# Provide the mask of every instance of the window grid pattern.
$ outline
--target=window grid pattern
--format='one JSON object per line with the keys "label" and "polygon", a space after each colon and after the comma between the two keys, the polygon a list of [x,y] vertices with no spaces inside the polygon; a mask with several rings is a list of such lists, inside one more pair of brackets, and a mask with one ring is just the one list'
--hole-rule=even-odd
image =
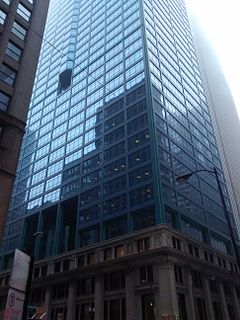
{"label": "window grid pattern", "polygon": [[[217,228],[223,235],[228,228],[226,224],[215,178],[207,174],[203,174],[198,178],[193,176],[188,184],[181,185],[176,183],[174,177],[199,169],[216,167],[222,172],[221,166],[206,102],[206,98],[202,82],[190,28],[185,8],[181,1],[160,1],[144,0],[144,9],[145,27],[151,80],[153,88],[153,102],[156,131],[160,163],[160,170],[165,205],[172,208],[173,212],[180,211],[181,215],[177,220],[181,220],[182,230],[203,242],[207,232],[207,223],[214,229]],[[193,220],[186,224],[184,215]],[[228,196],[225,189],[226,201]],[[223,185],[225,180],[221,177]],[[211,224],[214,219],[215,223]]]}
{"label": "window grid pattern", "polygon": [[[152,146],[150,127],[151,115],[146,97],[145,78],[144,36],[147,43],[155,126],[159,155],[162,186],[165,204],[172,209],[167,212],[176,212],[179,206],[179,213],[186,215],[186,230],[205,242],[204,228],[211,218],[207,206],[211,201],[216,204],[215,210],[221,209],[216,194],[216,184],[213,177],[194,178],[186,187],[176,185],[174,176],[190,170],[215,165],[221,169],[216,146],[186,12],[182,2],[170,0],[143,0],[145,35],[142,31],[141,4],[139,0],[69,0],[59,7],[57,0],[51,2],[45,34],[49,42],[54,42],[54,47],[43,42],[28,120],[27,129],[22,148],[8,220],[10,224],[14,222],[18,210],[18,219],[40,210],[41,206],[52,206],[57,202],[79,195],[78,217],[79,245],[84,245],[121,235],[129,231],[147,227],[155,223],[154,197],[158,195],[154,189],[151,162]],[[12,31],[22,40],[27,36],[25,30],[15,21]],[[59,87],[59,75],[71,74],[67,86]],[[202,186],[203,181],[208,187],[208,193],[204,194]],[[219,224],[224,223],[224,217],[215,217]],[[103,234],[100,234],[100,223],[103,223]]]}

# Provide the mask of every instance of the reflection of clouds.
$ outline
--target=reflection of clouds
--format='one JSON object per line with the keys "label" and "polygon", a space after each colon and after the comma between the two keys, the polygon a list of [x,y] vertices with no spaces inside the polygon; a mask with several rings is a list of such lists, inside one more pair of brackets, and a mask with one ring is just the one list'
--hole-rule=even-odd
{"label": "reflection of clouds", "polygon": [[46,204],[48,202],[55,202],[59,200],[60,198],[60,189],[56,189],[58,190],[55,190],[52,192],[45,195],[44,198],[43,203]]}
{"label": "reflection of clouds", "polygon": [[32,201],[27,204],[27,210],[31,210],[35,208],[40,207],[42,203],[42,197],[37,199],[36,199]]}

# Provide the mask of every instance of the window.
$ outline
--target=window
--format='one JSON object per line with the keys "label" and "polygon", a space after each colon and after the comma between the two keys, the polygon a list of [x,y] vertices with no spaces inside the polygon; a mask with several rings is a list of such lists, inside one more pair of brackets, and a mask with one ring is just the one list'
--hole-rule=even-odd
{"label": "window", "polygon": [[147,283],[153,283],[153,266],[151,265],[147,265],[149,266],[144,266],[140,267],[139,272],[140,279],[140,283],[143,285]]}
{"label": "window", "polygon": [[124,256],[125,252],[124,247],[123,245],[118,245],[120,246],[115,247],[115,256],[116,258]]}
{"label": "window", "polygon": [[229,318],[232,320],[236,320],[236,316],[235,311],[233,305],[228,305],[230,304],[227,305],[229,316]]}
{"label": "window", "polygon": [[2,126],[0,126],[0,144],[3,136],[4,131],[4,127]]}
{"label": "window", "polygon": [[218,239],[214,237],[211,237],[211,243],[212,247],[222,252],[227,254],[227,246],[225,242],[223,241],[225,240]]}
{"label": "window", "polygon": [[223,285],[224,293],[226,297],[230,297],[231,299],[232,295],[232,290],[230,284],[225,281],[224,280]]}
{"label": "window", "polygon": [[54,273],[62,272],[61,271],[61,262],[56,262],[54,265]]}
{"label": "window", "polygon": [[205,303],[204,298],[198,298],[200,297],[196,298],[195,299],[195,308],[196,316],[196,320],[207,320],[207,317]]}
{"label": "window", "polygon": [[223,317],[221,309],[220,303],[216,301],[213,301],[213,307],[215,319],[222,320],[223,320]]}
{"label": "window", "polygon": [[188,320],[187,313],[185,298],[185,295],[180,293],[178,293],[177,296],[178,296],[178,300],[179,314],[180,320]]}
{"label": "window", "polygon": [[103,211],[104,215],[108,215],[115,214],[115,213],[125,209],[127,204],[127,199],[125,194],[122,195],[114,198],[113,198],[107,201],[103,202]]}
{"label": "window", "polygon": [[35,288],[31,290],[31,294],[30,303],[33,305],[42,305],[43,302],[44,304],[45,296],[45,288],[41,288],[42,287],[38,288]]}
{"label": "window", "polygon": [[174,265],[175,279],[176,283],[184,284],[183,283],[183,275],[182,268],[180,266],[176,265]]}
{"label": "window", "polygon": [[72,76],[72,69],[67,69],[63,71],[59,76],[59,81],[58,92],[59,94],[65,91],[70,87]]}
{"label": "window", "polygon": [[195,270],[193,270],[192,273],[192,284],[194,288],[196,288],[201,289],[202,287],[202,282],[201,273],[199,271]]}
{"label": "window", "polygon": [[111,319],[118,320],[126,320],[126,302],[125,298],[121,298],[123,299],[118,299],[108,300],[104,301],[104,319],[107,320],[113,320]]}
{"label": "window", "polygon": [[120,173],[125,170],[126,166],[125,158],[122,158],[104,167],[104,176],[109,177],[113,176]]}
{"label": "window", "polygon": [[134,149],[138,148],[143,145],[149,142],[149,133],[148,129],[145,130],[135,135],[128,139],[128,150],[130,151]]}
{"label": "window", "polygon": [[94,264],[95,262],[95,256],[94,252],[92,253],[88,253],[87,256],[87,264],[90,265]]}
{"label": "window", "polygon": [[33,278],[34,276],[34,278],[38,278],[40,275],[40,268],[37,268],[37,266],[34,270]]}
{"label": "window", "polygon": [[90,186],[98,182],[101,176],[101,171],[99,170],[97,171],[96,171],[82,178],[82,188],[85,188]]}
{"label": "window", "polygon": [[3,25],[5,21],[6,17],[6,13],[1,10],[0,11],[0,24]]}
{"label": "window", "polygon": [[138,253],[139,252],[143,252],[149,250],[150,250],[150,238],[145,238],[143,239],[139,239],[137,242]]}
{"label": "window", "polygon": [[22,40],[24,40],[26,36],[27,32],[27,30],[15,21],[13,24],[12,31],[16,36]]}
{"label": "window", "polygon": [[80,280],[79,280],[77,284],[77,295],[85,295],[94,294],[95,288],[95,279],[93,278],[85,278]]}
{"label": "window", "polygon": [[86,246],[92,244],[93,244],[99,241],[99,228],[95,227],[97,228],[94,228],[82,231],[80,234],[80,246]]}
{"label": "window", "polygon": [[27,21],[29,21],[30,20],[31,12],[24,6],[20,3],[18,5],[17,12],[21,17]]}
{"label": "window", "polygon": [[187,234],[191,237],[199,241],[204,241],[204,235],[202,230],[197,226],[192,224],[192,223],[182,220],[182,231]]}
{"label": "window", "polygon": [[17,72],[8,66],[4,64],[2,64],[0,68],[0,80],[11,86],[13,86],[16,78]]}
{"label": "window", "polygon": [[128,105],[143,97],[143,96],[145,93],[145,86],[141,86],[143,87],[140,87],[134,91],[129,94],[128,94],[126,99],[127,101],[127,105]]}
{"label": "window", "polygon": [[59,283],[61,284],[54,285],[53,290],[53,300],[58,299],[60,299],[67,298],[68,294],[68,283]]}
{"label": "window", "polygon": [[85,205],[89,204],[93,201],[97,200],[99,198],[100,194],[100,187],[96,187],[92,189],[85,192],[81,194],[81,205]]}
{"label": "window", "polygon": [[104,291],[111,291],[115,290],[124,289],[125,287],[125,274],[123,270],[119,271],[117,271],[109,273],[104,275]]}
{"label": "window", "polygon": [[79,223],[82,223],[90,221],[95,219],[98,218],[101,211],[101,206],[99,205],[95,205],[97,206],[93,206],[84,210],[81,210],[79,214]]}
{"label": "window", "polygon": [[16,61],[19,62],[20,58],[21,58],[22,50],[13,43],[10,41],[9,41],[6,48],[6,54]]}
{"label": "window", "polygon": [[204,259],[207,261],[209,261],[209,255],[207,251],[204,251]]}
{"label": "window", "polygon": [[7,111],[8,106],[9,108],[10,100],[10,96],[6,95],[4,92],[0,91],[0,110],[5,111]]}
{"label": "window", "polygon": [[77,266],[80,267],[85,265],[85,255],[81,255],[77,257]]}
{"label": "window", "polygon": [[125,216],[124,216],[120,218],[106,223],[105,226],[105,239],[110,239],[124,234],[127,233],[127,220]]}
{"label": "window", "polygon": [[103,185],[103,194],[106,195],[110,195],[116,192],[118,192],[125,189],[126,187],[126,177],[125,175],[115,179],[108,182]]}
{"label": "window", "polygon": [[149,295],[144,295],[141,297],[142,313],[142,320],[154,320],[156,319],[155,314],[155,303],[154,294],[147,294]]}
{"label": "window", "polygon": [[99,166],[101,161],[100,156],[99,154],[83,162],[83,173],[85,173],[91,171],[93,169],[94,169]]}
{"label": "window", "polygon": [[133,206],[150,201],[152,198],[153,200],[153,189],[152,185],[147,185],[147,186],[139,188],[135,190],[130,192],[130,205]]}
{"label": "window", "polygon": [[212,293],[216,293],[218,292],[218,288],[217,283],[214,276],[210,279],[209,280],[209,288]]}
{"label": "window", "polygon": [[108,248],[104,250],[104,260],[106,261],[112,259],[112,248]]}
{"label": "window", "polygon": [[67,313],[67,307],[65,306],[61,307],[56,307],[51,309],[51,319],[66,319]]}
{"label": "window", "polygon": [[189,255],[190,254],[191,255],[199,258],[199,251],[198,247],[194,246],[190,244],[188,244]]}
{"label": "window", "polygon": [[172,237],[172,239],[173,247],[178,250],[181,250],[181,240],[174,237]]}
{"label": "window", "polygon": [[139,209],[131,213],[133,229],[134,231],[136,230],[140,230],[149,227],[154,226],[156,223],[155,210],[154,206],[148,206],[150,207],[146,207],[143,209]]}

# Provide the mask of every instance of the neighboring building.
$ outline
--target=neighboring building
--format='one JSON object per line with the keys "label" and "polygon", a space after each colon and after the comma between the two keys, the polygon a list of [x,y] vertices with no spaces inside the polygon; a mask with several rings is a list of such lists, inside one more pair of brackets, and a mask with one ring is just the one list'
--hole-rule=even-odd
{"label": "neighboring building", "polygon": [[17,166],[22,139],[25,131],[25,124],[33,86],[34,78],[38,60],[49,0],[0,0],[0,37],[1,41],[0,46],[0,240],[1,238],[6,220],[9,203]]}
{"label": "neighboring building", "polygon": [[207,90],[209,105],[218,144],[221,155],[222,162],[231,200],[234,215],[239,235],[240,235],[240,152],[240,120],[230,91],[217,56],[207,38],[196,19],[192,16],[191,20],[194,36],[196,38],[197,50],[199,56],[200,66],[205,77],[205,81]]}
{"label": "neighboring building", "polygon": [[[221,174],[222,170],[185,6],[183,0],[52,0],[45,33],[47,41],[43,44],[29,113],[27,130],[23,144],[2,247],[2,269],[11,268],[13,253],[16,246],[29,253],[32,243],[32,235],[37,231],[43,231],[43,237],[36,242],[35,255],[40,261],[35,265],[32,301],[31,305],[45,305],[48,319],[95,319],[99,320],[126,319],[157,320],[169,315],[171,320],[180,315],[180,319],[237,319],[239,312],[237,286],[240,280],[233,256],[233,251],[215,177],[206,173],[193,176],[188,184],[177,184],[175,177],[190,171],[216,166]],[[231,208],[224,179],[220,177],[229,212]],[[2,276],[4,286],[8,275],[7,271]],[[208,285],[209,279],[213,281],[210,294]],[[4,296],[4,287],[0,294]]]}

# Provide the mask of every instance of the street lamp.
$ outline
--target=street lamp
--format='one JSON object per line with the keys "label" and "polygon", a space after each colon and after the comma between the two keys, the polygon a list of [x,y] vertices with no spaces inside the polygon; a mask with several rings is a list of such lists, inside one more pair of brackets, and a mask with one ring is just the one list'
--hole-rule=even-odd
{"label": "street lamp", "polygon": [[43,232],[38,231],[32,235],[33,240],[31,248],[29,253],[28,253],[30,257],[29,269],[27,282],[26,289],[25,298],[23,307],[22,320],[26,320],[27,319],[28,311],[28,306],[29,302],[30,294],[32,279],[34,264],[35,256],[34,258],[34,253],[36,240],[38,237],[42,237],[43,233]]}
{"label": "street lamp", "polygon": [[226,204],[221,185],[219,177],[219,174],[215,166],[213,169],[213,170],[202,169],[194,171],[178,177],[176,179],[177,182],[183,183],[185,182],[193,175],[200,172],[207,172],[215,175],[217,181],[218,189],[220,196],[222,204],[224,210],[225,218],[226,219],[230,234],[231,240],[232,242],[235,255],[239,271],[240,271],[240,257],[236,241],[234,234],[233,226],[232,226]]}

